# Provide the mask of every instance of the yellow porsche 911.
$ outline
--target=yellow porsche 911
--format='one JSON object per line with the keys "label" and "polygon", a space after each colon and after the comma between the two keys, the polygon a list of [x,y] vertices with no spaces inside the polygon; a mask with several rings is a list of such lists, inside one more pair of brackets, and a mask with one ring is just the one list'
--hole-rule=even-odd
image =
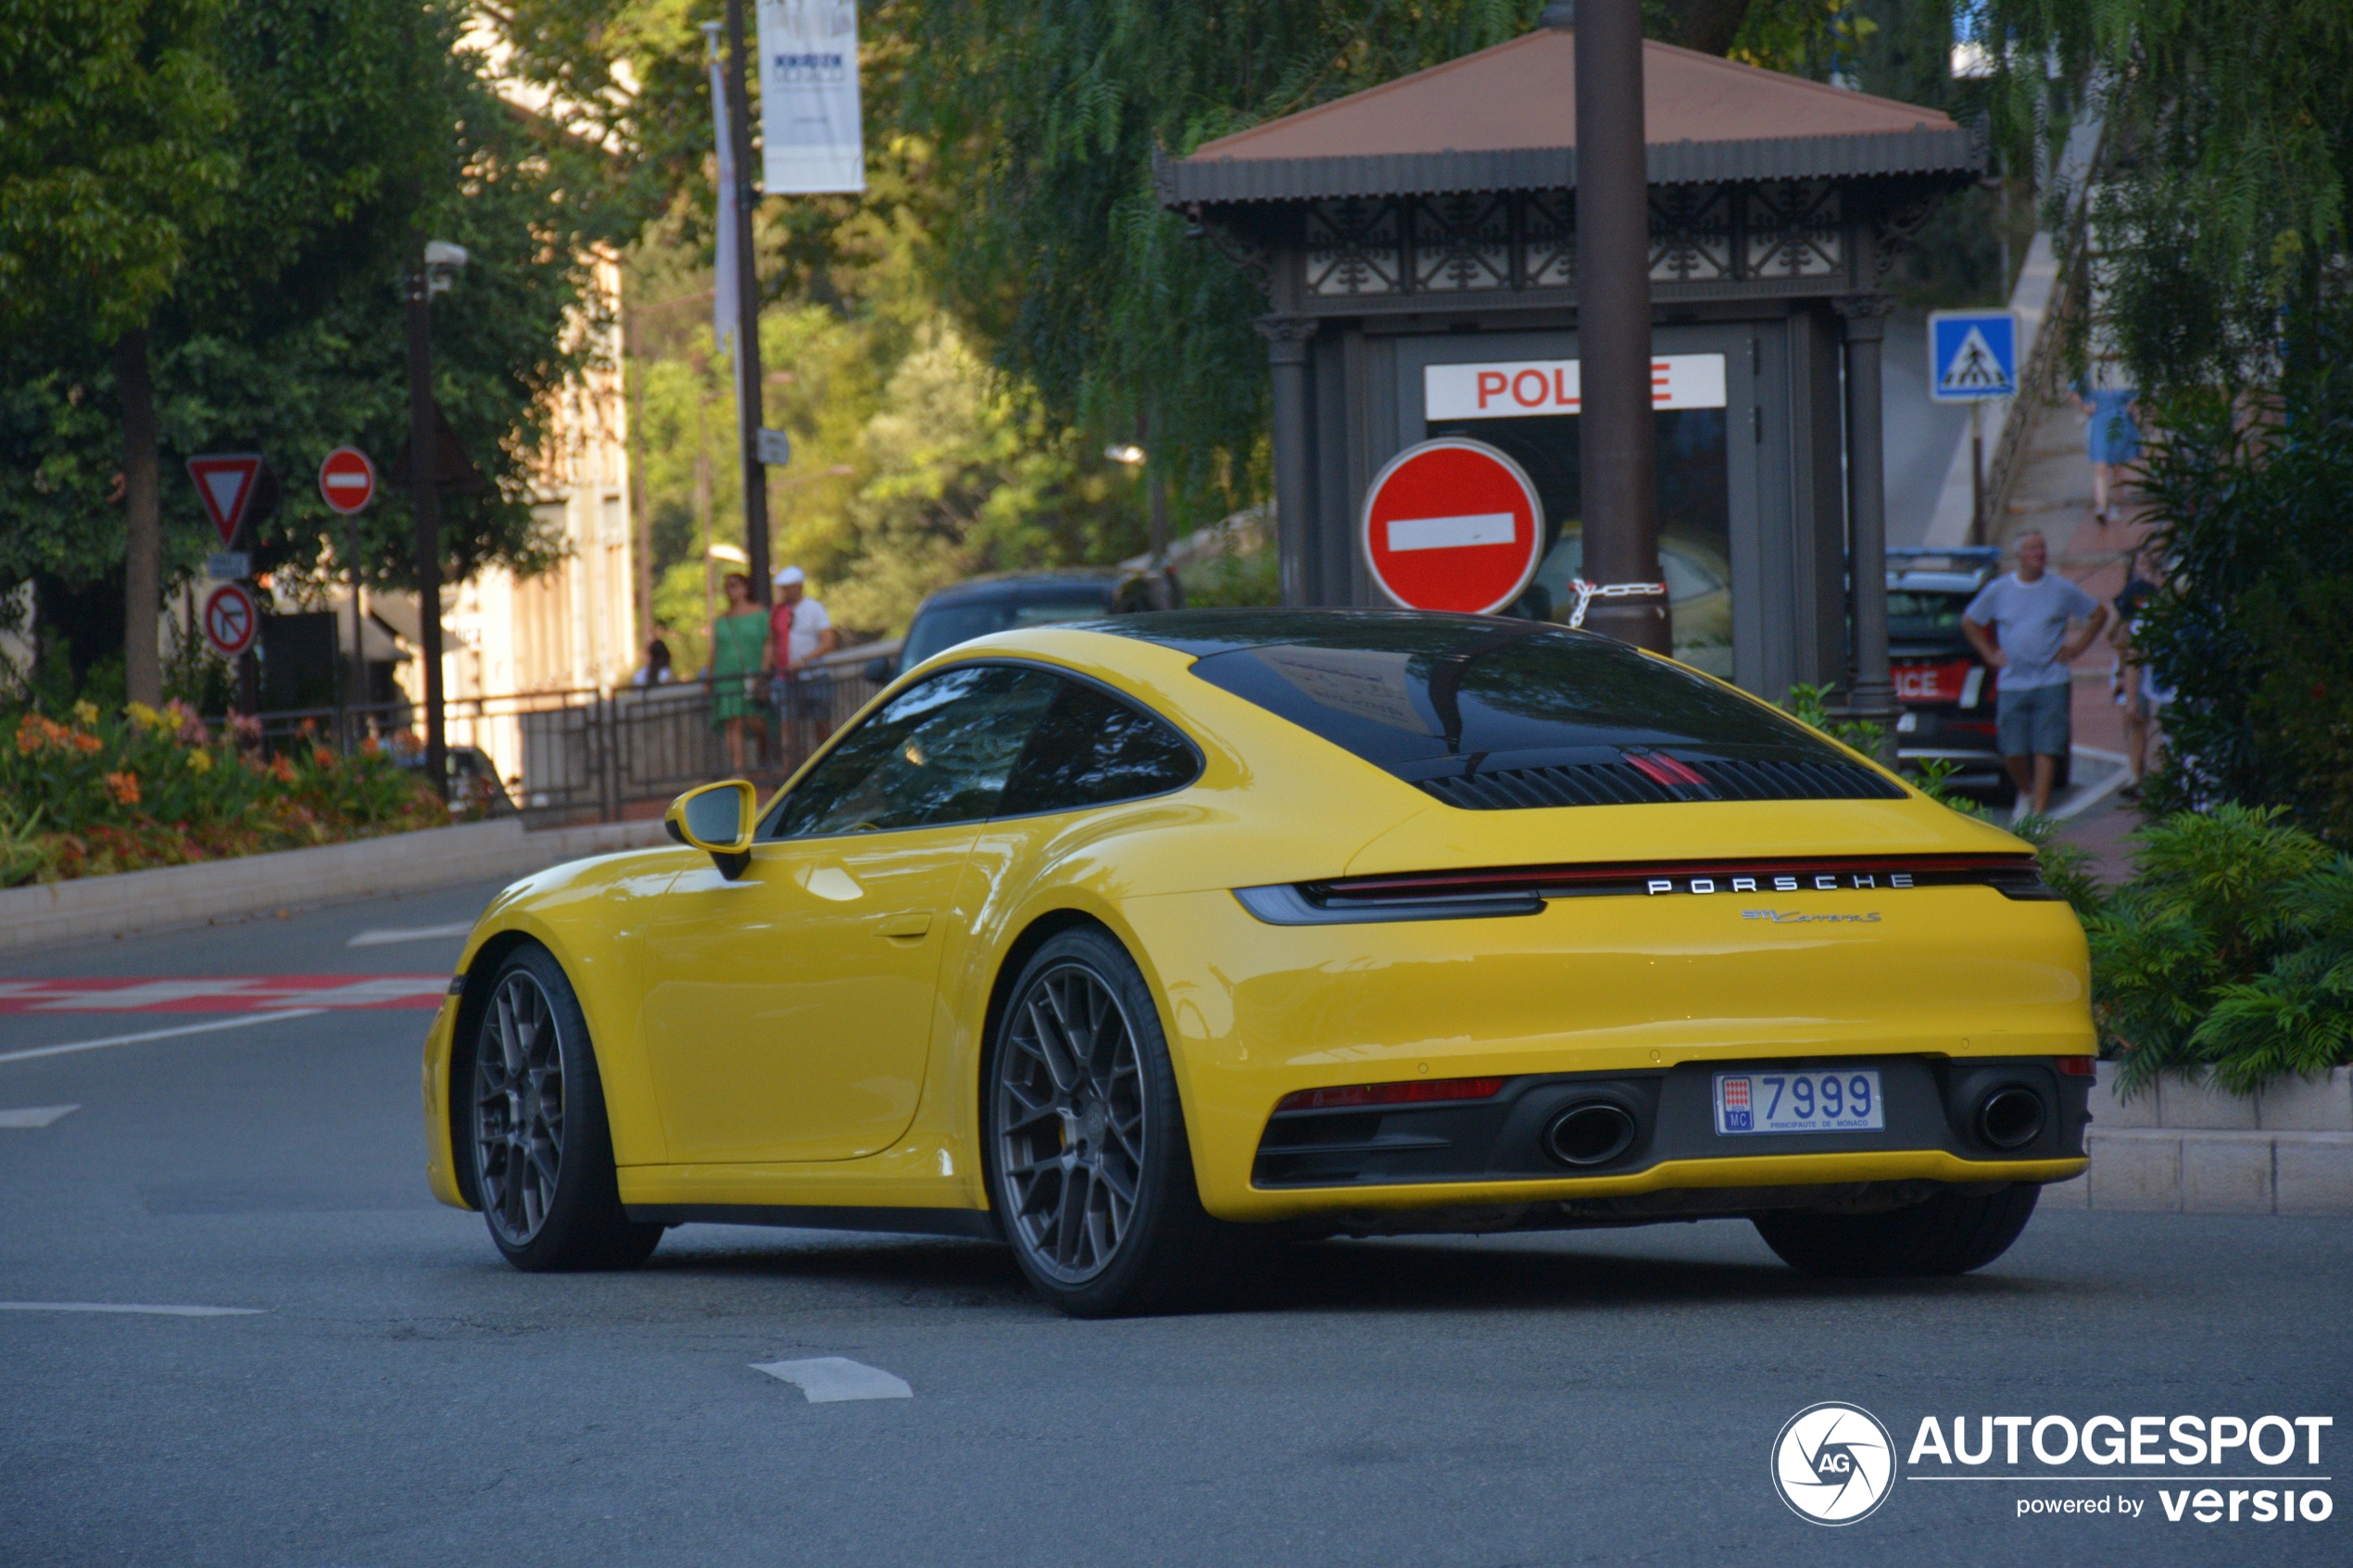
{"label": "yellow porsche 911", "polygon": [[1841,1274],[1949,1274],[1992,1261],[2020,1234],[2043,1185],[2080,1173],[2093,1044],[2083,935],[2019,839],[1946,809],[1763,703],[1675,663],[1555,625],[1410,612],[1179,611],[1003,633],[958,646],[900,677],[764,807],[739,780],[689,793],[670,812],[677,847],[564,865],[506,890],[472,932],[423,1063],[431,1184],[444,1202],[482,1210],[497,1248],[523,1270],[635,1265],[673,1224],[710,1221],[1001,1238],[1045,1297],[1076,1314],[1142,1311],[1195,1290],[1257,1237],[1502,1231],[1743,1216],[1795,1268]]}

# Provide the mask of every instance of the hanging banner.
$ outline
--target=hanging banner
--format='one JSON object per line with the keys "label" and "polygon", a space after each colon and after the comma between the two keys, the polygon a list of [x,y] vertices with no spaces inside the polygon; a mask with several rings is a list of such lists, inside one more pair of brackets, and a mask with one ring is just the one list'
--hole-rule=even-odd
{"label": "hanging banner", "polygon": [[764,194],[769,194],[862,193],[864,189],[855,0],[759,0],[758,18]]}
{"label": "hanging banner", "polygon": [[715,23],[705,28],[709,49],[708,70],[713,111],[717,184],[715,206],[713,320],[715,350],[723,357],[730,354],[738,319],[736,279],[738,245],[736,236],[737,215],[732,138],[730,132],[724,56],[720,52]]}

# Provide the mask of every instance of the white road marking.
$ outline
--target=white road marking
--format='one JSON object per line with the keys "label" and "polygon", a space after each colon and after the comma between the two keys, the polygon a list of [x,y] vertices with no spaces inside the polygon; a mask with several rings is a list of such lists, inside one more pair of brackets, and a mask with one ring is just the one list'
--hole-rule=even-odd
{"label": "white road marking", "polygon": [[423,927],[376,929],[364,931],[349,939],[346,946],[352,948],[397,943],[465,936],[472,931],[473,922],[468,922]]}
{"label": "white road marking", "polygon": [[1411,519],[1391,519],[1387,525],[1388,548],[1393,552],[1512,544],[1516,536],[1515,514],[1504,512]]}
{"label": "white road marking", "polygon": [[79,1109],[79,1105],[56,1106],[0,1110],[0,1128],[44,1128]]}
{"label": "white road marking", "polygon": [[438,974],[422,976],[394,976],[355,981],[338,987],[280,991],[276,996],[285,1001],[299,1001],[315,1008],[365,1007],[422,997],[440,997],[448,992],[450,982],[447,976]]}
{"label": "white road marking", "polygon": [[[41,1011],[135,1010],[193,1000],[250,995],[258,983],[249,978],[157,979],[129,986],[99,987],[80,990],[45,988],[27,1010]],[[18,988],[12,995],[30,995],[28,988]]]}
{"label": "white road marking", "polygon": [[892,1374],[841,1357],[820,1358],[752,1364],[754,1369],[800,1387],[809,1403],[912,1398],[912,1386]]}
{"label": "white road marking", "polygon": [[188,1317],[210,1317],[238,1315],[264,1315],[268,1310],[211,1306],[71,1302],[0,1301],[0,1311],[160,1315]]}
{"label": "white road marking", "polygon": [[279,1011],[242,1014],[197,1024],[50,1046],[0,1054],[0,1063],[39,1058],[240,1027],[277,1021],[317,1015],[325,1009],[307,1008]]}
{"label": "white road marking", "polygon": [[2113,765],[2113,770],[2102,783],[2087,789],[2079,797],[2055,808],[2052,813],[2053,820],[2065,821],[2079,816],[2111,795],[2129,780],[2129,759],[2119,754],[2084,746],[2073,746],[2072,751],[2076,758],[2088,758]]}

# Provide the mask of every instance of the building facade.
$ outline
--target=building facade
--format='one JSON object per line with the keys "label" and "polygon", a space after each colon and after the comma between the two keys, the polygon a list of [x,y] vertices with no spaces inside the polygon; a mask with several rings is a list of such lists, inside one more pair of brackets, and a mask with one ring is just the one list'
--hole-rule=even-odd
{"label": "building facade", "polygon": [[[1435,436],[1466,437],[1498,448],[1525,470],[1543,501],[1544,558],[1516,613],[1566,620],[1582,568],[1579,472],[1575,31],[1543,27],[1508,44],[1215,141],[1160,168],[1160,196],[1264,282],[1273,383],[1275,466],[1286,602],[1379,604],[1360,532],[1367,485],[1396,454]],[[1881,285],[1898,246],[1947,192],[1974,179],[1982,159],[1967,133],[1942,114],[1656,44],[1643,48],[1659,535],[1679,658],[1771,698],[1798,683],[1851,686],[1851,582],[1874,583],[1883,557],[1878,348],[1889,299]]]}

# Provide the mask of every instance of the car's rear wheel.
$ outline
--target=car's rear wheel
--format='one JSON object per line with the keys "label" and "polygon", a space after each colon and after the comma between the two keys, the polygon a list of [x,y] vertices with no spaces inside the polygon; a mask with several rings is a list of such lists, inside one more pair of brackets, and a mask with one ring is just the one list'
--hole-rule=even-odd
{"label": "car's rear wheel", "polygon": [[1136,965],[1117,942],[1098,928],[1073,928],[1048,940],[1026,963],[994,1035],[986,1091],[988,1170],[991,1202],[1023,1270],[1039,1292],[1067,1313],[1091,1317],[1147,1311],[1179,1304],[1215,1278],[1233,1229],[1209,1217],[1200,1204],[1174,1075],[1153,998]]}
{"label": "car's rear wheel", "polygon": [[1962,1273],[1988,1265],[2009,1248],[2031,1219],[2039,1196],[2039,1185],[2020,1184],[1991,1194],[1944,1193],[1919,1204],[1880,1213],[1844,1214],[1798,1210],[1763,1210],[1751,1217],[1763,1240],[1786,1262],[1802,1273],[1823,1277],[1854,1278],[1939,1276]]}
{"label": "car's rear wheel", "polygon": [[528,1272],[635,1267],[655,1249],[665,1227],[630,1223],[621,1204],[601,1087],[584,1012],[559,962],[542,947],[525,946],[508,957],[496,972],[472,1043],[471,1112],[466,1121],[476,1191],[494,1243],[511,1264]]}

